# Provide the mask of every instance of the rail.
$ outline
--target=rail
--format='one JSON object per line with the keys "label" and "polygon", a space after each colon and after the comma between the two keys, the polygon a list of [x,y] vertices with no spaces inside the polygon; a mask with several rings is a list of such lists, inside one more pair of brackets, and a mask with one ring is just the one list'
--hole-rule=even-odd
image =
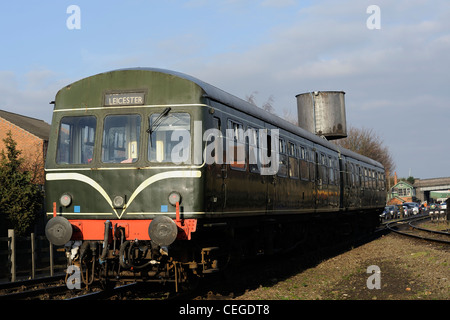
{"label": "rail", "polygon": [[[441,243],[450,244],[450,240],[444,239],[444,237],[430,237],[429,235],[442,235],[450,237],[450,233],[446,232],[438,231],[425,228],[418,227],[412,223],[414,222],[421,221],[421,220],[430,219],[430,216],[415,216],[405,219],[403,219],[387,223],[386,226],[387,229],[398,234],[414,238],[422,239],[423,240]],[[399,230],[399,226],[400,227],[404,228],[404,226],[424,232],[428,235],[426,236],[422,234],[424,233],[420,233],[408,232],[403,230]]]}
{"label": "rail", "polygon": [[58,275],[56,276],[45,277],[28,280],[23,280],[14,282],[2,283],[0,285],[0,300],[17,300],[38,297],[45,294],[54,294],[68,289],[64,283],[65,275]]}
{"label": "rail", "polygon": [[119,295],[131,290],[135,290],[140,284],[141,283],[135,282],[132,283],[123,285],[115,287],[114,288],[100,291],[86,293],[86,294],[75,296],[71,298],[65,299],[65,301],[73,301],[78,300],[76,301],[87,300],[104,300],[110,298],[114,296]]}

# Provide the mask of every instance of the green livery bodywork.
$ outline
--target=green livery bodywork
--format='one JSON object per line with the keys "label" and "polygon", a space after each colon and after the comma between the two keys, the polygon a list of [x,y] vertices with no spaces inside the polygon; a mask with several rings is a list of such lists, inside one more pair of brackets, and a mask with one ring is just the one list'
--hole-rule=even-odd
{"label": "green livery bodywork", "polygon": [[[161,214],[175,218],[175,207],[169,204],[168,196],[172,191],[181,194],[181,210],[184,218],[207,219],[246,216],[269,216],[273,215],[370,210],[383,210],[385,197],[384,169],[380,163],[339,147],[200,80],[175,72],[157,69],[138,68],[112,71],[86,78],[64,87],[56,95],[46,166],[46,192],[48,215],[55,214],[50,210],[56,202],[56,212],[70,219],[151,219]],[[220,131],[226,145],[227,130],[233,130],[232,126],[246,130],[252,128],[263,131],[278,129],[285,148],[280,143],[280,166],[284,170],[270,176],[251,171],[249,160],[249,142],[245,140],[245,163],[240,167],[224,163],[205,164],[205,158],[197,159],[199,153],[203,153],[207,144],[203,135],[207,129],[215,128]],[[165,148],[160,142],[150,143],[149,134],[156,140],[158,133],[151,133],[152,121],[170,107],[169,115],[181,115],[189,119],[190,143],[189,161],[179,164],[150,159],[150,148]],[[131,154],[130,147],[139,150],[122,162],[104,162],[105,154],[107,116],[133,116],[139,119],[135,135],[139,137],[132,147],[128,138],[122,151],[108,151],[112,154],[121,152]],[[66,148],[64,144],[84,145],[81,153],[91,150],[92,155],[84,156],[86,161],[69,159],[67,164],[58,160],[58,146]],[[77,140],[71,136],[71,124],[75,124],[77,117],[92,117],[80,126],[84,137]],[[58,200],[65,192],[73,198],[70,206],[62,206]],[[116,208],[113,203],[116,196],[123,197],[125,204]]]}

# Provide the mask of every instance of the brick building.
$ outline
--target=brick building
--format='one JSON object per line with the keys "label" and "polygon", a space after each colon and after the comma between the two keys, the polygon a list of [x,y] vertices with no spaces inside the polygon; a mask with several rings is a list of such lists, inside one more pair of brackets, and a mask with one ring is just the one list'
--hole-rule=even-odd
{"label": "brick building", "polygon": [[4,149],[4,144],[3,139],[5,139],[8,132],[11,131],[12,137],[17,144],[17,149],[22,151],[21,157],[25,158],[25,168],[33,173],[33,182],[40,184],[44,184],[44,167],[50,131],[50,125],[42,120],[37,119],[1,110],[0,111],[0,150]]}

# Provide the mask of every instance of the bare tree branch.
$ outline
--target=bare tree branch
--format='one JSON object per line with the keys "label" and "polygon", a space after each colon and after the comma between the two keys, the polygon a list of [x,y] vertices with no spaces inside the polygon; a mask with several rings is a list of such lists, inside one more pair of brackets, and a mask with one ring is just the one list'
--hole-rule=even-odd
{"label": "bare tree branch", "polygon": [[[270,95],[266,102],[259,108],[261,108],[266,111],[272,114],[276,114],[274,107],[273,108],[274,96],[272,95]],[[251,94],[246,96],[246,101],[258,107],[256,100],[256,96],[258,93],[258,91],[253,91]]]}
{"label": "bare tree branch", "polygon": [[395,168],[395,164],[387,146],[385,146],[383,141],[377,133],[375,133],[373,129],[363,128],[360,129],[350,126],[347,131],[347,138],[332,141],[336,144],[350,150],[380,162],[384,166],[386,171],[388,174],[392,173]]}

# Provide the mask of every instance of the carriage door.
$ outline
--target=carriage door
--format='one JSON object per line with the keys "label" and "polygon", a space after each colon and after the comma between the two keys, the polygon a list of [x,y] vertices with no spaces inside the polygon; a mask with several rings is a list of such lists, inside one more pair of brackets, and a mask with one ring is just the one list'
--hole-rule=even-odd
{"label": "carriage door", "polygon": [[217,117],[213,117],[213,128],[218,130],[205,138],[206,142],[206,147],[207,157],[212,157],[212,159],[208,159],[206,167],[207,167],[206,184],[207,211],[216,212],[222,212],[224,207],[226,204],[226,181],[228,174],[227,167],[225,161],[225,154],[223,146],[225,142],[221,129],[221,119]]}
{"label": "carriage door", "polygon": [[[226,157],[225,147],[227,142],[225,137],[223,135],[221,119],[217,117],[213,117],[214,124],[214,128],[220,131],[221,137],[220,136],[221,141],[215,141],[215,158],[216,156],[215,163],[216,163],[215,168],[215,180],[216,188],[218,196],[217,203],[217,211],[223,211],[223,209],[226,205],[227,197],[227,187],[226,180],[228,177],[228,170],[225,157]],[[218,157],[218,152],[222,152],[222,158]]]}
{"label": "carriage door", "polygon": [[278,158],[274,156],[278,153],[278,145],[279,143],[277,137],[272,133],[270,129],[277,129],[266,122],[266,128],[260,130],[264,130],[264,134],[259,136],[260,140],[262,138],[266,141],[259,140],[260,156],[262,153],[264,157],[270,159],[270,163],[263,164],[268,160],[259,159],[261,166],[261,182],[263,187],[266,191],[266,210],[271,213],[274,209],[274,205],[276,194],[277,174],[277,170],[271,170],[274,168],[274,164],[271,162]]}
{"label": "carriage door", "polygon": [[349,205],[348,202],[349,196],[350,198],[351,179],[350,164],[342,158],[341,154],[339,157],[339,163],[340,181],[339,185],[340,189],[340,195],[339,202],[341,210],[343,208],[348,209]]}
{"label": "carriage door", "polygon": [[315,167],[314,174],[314,208],[318,208],[319,207],[319,203],[320,193],[322,189],[322,181],[320,173],[320,166],[319,153],[315,151],[314,152],[314,169]]}

